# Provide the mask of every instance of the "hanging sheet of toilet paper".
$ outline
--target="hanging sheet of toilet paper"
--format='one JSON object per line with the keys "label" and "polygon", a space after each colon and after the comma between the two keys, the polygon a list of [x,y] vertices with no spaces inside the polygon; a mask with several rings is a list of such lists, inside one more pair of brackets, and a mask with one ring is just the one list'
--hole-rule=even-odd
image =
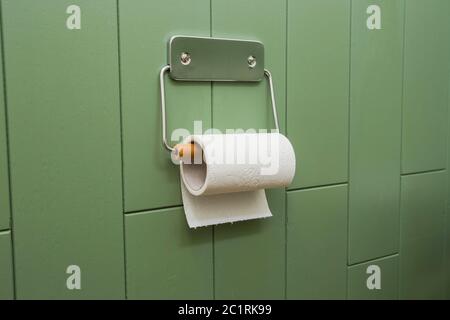
{"label": "hanging sheet of toilet paper", "polygon": [[278,133],[239,133],[237,134],[216,134],[194,135],[188,137],[184,140],[185,144],[194,143],[196,149],[202,152],[196,152],[194,159],[182,160],[180,166],[182,198],[186,217],[189,227],[193,228],[253,219],[272,217],[265,193],[265,189],[272,188],[284,187],[290,184],[295,174],[295,155],[292,145],[286,137]]}

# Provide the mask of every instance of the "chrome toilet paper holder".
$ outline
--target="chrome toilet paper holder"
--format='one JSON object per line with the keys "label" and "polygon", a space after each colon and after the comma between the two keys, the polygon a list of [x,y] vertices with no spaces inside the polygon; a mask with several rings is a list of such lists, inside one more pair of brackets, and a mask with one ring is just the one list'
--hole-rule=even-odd
{"label": "chrome toilet paper holder", "polygon": [[261,82],[265,77],[268,79],[274,122],[276,130],[279,131],[279,126],[274,92],[273,79],[270,71],[264,68],[264,45],[258,41],[217,38],[185,36],[172,36],[169,41],[168,56],[169,64],[162,67],[159,74],[160,88],[160,98],[162,129],[162,138],[164,147],[169,151],[175,150],[167,142],[166,104],[165,97],[165,86],[164,75],[168,72],[170,77],[174,80],[180,81],[237,82]]}

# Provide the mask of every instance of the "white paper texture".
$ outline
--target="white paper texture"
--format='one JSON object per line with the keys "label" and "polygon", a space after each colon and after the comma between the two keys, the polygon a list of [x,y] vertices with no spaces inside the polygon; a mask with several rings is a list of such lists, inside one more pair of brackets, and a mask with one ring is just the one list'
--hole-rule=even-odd
{"label": "white paper texture", "polygon": [[195,142],[203,151],[203,164],[197,164],[182,163],[180,167],[182,196],[185,213],[188,224],[191,228],[268,217],[272,216],[265,193],[265,189],[283,187],[290,184],[295,174],[295,153],[288,139],[279,133],[247,134],[242,132],[241,134],[209,135],[197,135],[186,138],[185,143]]}

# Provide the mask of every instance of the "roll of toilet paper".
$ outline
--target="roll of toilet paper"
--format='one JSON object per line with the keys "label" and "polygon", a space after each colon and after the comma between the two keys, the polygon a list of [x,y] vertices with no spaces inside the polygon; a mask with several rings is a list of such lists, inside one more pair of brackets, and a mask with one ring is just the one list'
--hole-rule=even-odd
{"label": "roll of toilet paper", "polygon": [[241,133],[237,134],[216,134],[194,135],[187,137],[183,143],[193,145],[192,150],[197,150],[193,156],[185,158],[180,162],[181,186],[184,209],[189,226],[197,227],[267,217],[272,215],[269,209],[264,189],[282,187],[290,185],[295,173],[295,155],[292,145],[286,137],[278,133]]}

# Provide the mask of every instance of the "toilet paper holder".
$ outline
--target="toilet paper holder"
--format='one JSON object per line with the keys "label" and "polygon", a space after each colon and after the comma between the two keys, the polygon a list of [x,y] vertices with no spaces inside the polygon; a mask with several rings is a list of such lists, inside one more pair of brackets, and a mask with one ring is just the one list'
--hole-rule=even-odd
{"label": "toilet paper holder", "polygon": [[272,75],[268,69],[264,68],[264,45],[258,41],[216,38],[185,36],[172,36],[169,41],[168,56],[169,64],[162,67],[159,74],[160,88],[160,99],[162,130],[162,138],[164,147],[169,151],[175,150],[167,143],[167,134],[165,88],[165,83],[164,78],[167,72],[173,80],[182,81],[237,82],[259,82],[266,78],[268,79],[274,122],[276,130],[279,131],[279,126],[274,92],[274,88]]}

